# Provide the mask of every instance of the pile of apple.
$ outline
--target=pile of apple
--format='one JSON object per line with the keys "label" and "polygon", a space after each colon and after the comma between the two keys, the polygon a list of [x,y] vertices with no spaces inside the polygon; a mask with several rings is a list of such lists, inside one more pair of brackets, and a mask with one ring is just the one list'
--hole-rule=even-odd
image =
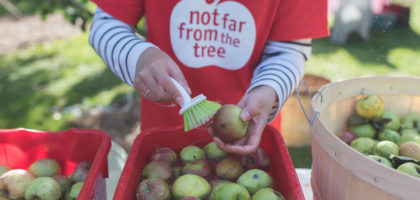
{"label": "pile of apple", "polygon": [[[228,154],[220,149],[215,142],[209,142],[202,148],[195,145],[188,145],[182,148],[178,155],[173,149],[166,147],[158,148],[149,155],[149,161],[145,166],[142,172],[142,178],[136,189],[135,195],[138,200],[229,200],[285,200],[284,196],[280,192],[273,190],[273,179],[267,171],[270,166],[270,160],[268,155],[262,148],[258,148],[255,152],[247,155],[238,155]],[[247,122],[242,121],[239,116],[241,112],[241,108],[232,104],[225,104],[215,113],[213,126],[217,136],[226,142],[232,142],[244,136],[247,128]]]}
{"label": "pile of apple", "polygon": [[80,192],[92,163],[88,161],[78,163],[76,168],[73,173],[67,176],[60,174],[61,171],[59,163],[55,160],[50,158],[43,158],[32,163],[27,170],[23,169],[12,169],[5,165],[0,165],[0,199],[3,200],[14,199],[37,200],[57,200],[61,199],[70,200],[75,200]]}
{"label": "pile of apple", "polygon": [[250,200],[279,200],[284,199],[283,195],[273,190],[273,179],[266,171],[270,163],[270,159],[264,150],[260,148],[255,152],[251,154],[243,156],[227,154],[219,148],[214,142],[210,142],[202,148],[194,145],[183,147],[178,155],[173,149],[166,147],[159,148],[150,154],[149,161],[145,166],[142,172],[142,180],[136,188],[136,198],[139,200],[168,200],[172,199],[193,200]]}
{"label": "pile of apple", "polygon": [[349,116],[347,123],[347,127],[339,137],[353,148],[370,158],[386,166],[397,169],[397,170],[415,177],[420,177],[420,113],[407,113],[401,116],[393,112],[384,109],[384,101],[377,95],[367,95],[357,100],[356,105],[356,114]]}

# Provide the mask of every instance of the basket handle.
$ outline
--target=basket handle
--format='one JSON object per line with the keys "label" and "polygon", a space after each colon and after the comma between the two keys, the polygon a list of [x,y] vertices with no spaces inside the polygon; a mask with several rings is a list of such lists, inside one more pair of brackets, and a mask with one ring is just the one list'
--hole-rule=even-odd
{"label": "basket handle", "polygon": [[[306,88],[309,95],[310,99],[312,99],[312,95],[307,84],[303,78],[299,85],[299,87],[297,91],[297,98],[302,109],[310,125],[313,125],[314,120],[317,114],[319,114],[318,110],[317,112],[316,110],[310,118],[309,116],[305,109],[299,96],[302,85],[304,84]],[[323,97],[321,92],[319,91],[317,91],[317,94],[320,94],[321,99],[321,103],[323,101]]]}

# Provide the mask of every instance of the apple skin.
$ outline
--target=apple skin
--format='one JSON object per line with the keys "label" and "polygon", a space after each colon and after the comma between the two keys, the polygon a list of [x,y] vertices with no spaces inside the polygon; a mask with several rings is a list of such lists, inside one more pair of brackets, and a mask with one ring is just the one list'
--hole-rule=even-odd
{"label": "apple skin", "polygon": [[366,124],[355,125],[349,126],[349,131],[350,131],[358,137],[365,137],[374,138],[376,134],[376,130],[373,125],[372,125],[369,123],[364,123]]}
{"label": "apple skin", "polygon": [[76,200],[81,191],[83,187],[84,181],[79,181],[81,182],[77,182],[73,184],[69,193],[67,193],[65,199],[68,200]]}
{"label": "apple skin", "polygon": [[393,167],[393,166],[390,160],[384,157],[377,155],[367,155],[367,157],[375,161],[388,167],[394,168]]}
{"label": "apple skin", "polygon": [[163,180],[159,178],[153,178],[149,179],[146,179],[140,182],[140,183],[137,187],[135,192],[137,199],[138,200],[169,200],[171,199],[171,195],[170,186]]}
{"label": "apple skin", "polygon": [[206,155],[204,150],[197,146],[193,145],[190,145],[183,148],[180,153],[180,157],[183,163],[186,164],[186,163],[198,160],[204,160],[206,159]]}
{"label": "apple skin", "polygon": [[377,95],[368,95],[365,97],[363,97],[358,100],[356,104],[356,113],[359,115],[368,119],[374,119],[379,117],[383,115],[384,109],[384,103],[382,99]]}
{"label": "apple skin", "polygon": [[356,137],[357,138],[355,134],[348,130],[343,130],[345,131],[342,131],[340,136],[339,136],[341,140],[347,144],[350,144],[352,140],[353,141]]}
{"label": "apple skin", "polygon": [[262,148],[258,147],[256,151],[250,154],[246,155],[241,155],[240,158],[239,158],[242,165],[243,166],[247,169],[268,169],[270,165],[270,159],[268,155]]}
{"label": "apple skin", "polygon": [[389,141],[396,143],[399,139],[401,137],[398,132],[395,131],[390,129],[385,129],[381,131],[378,134],[378,139],[382,141],[386,140]]}
{"label": "apple skin", "polygon": [[206,154],[206,158],[209,160],[214,161],[218,161],[227,157],[227,153],[220,149],[214,141],[209,143],[204,147],[204,150]]}
{"label": "apple skin", "polygon": [[232,183],[232,182],[227,180],[221,179],[215,179],[217,180],[211,180],[210,182],[212,190],[211,188],[211,190],[210,197],[209,195],[208,200],[217,200],[215,199],[214,198],[214,192],[223,185],[227,183]]}
{"label": "apple skin", "polygon": [[61,194],[63,195],[67,193],[69,191],[70,191],[72,183],[71,182],[70,178],[67,177],[63,175],[59,174],[55,174],[52,178],[60,185]]}
{"label": "apple skin", "polygon": [[243,173],[244,169],[242,165],[236,160],[228,158],[221,160],[216,166],[216,175],[221,178],[224,179],[233,180]]}
{"label": "apple skin", "polygon": [[248,121],[243,121],[240,117],[241,111],[242,113],[242,108],[236,105],[232,104],[224,104],[215,114],[213,120],[212,126],[215,132],[215,135],[225,142],[228,143],[235,141],[245,136],[247,129],[248,125]]}
{"label": "apple skin", "polygon": [[409,128],[416,129],[418,133],[419,131],[420,133],[420,114],[414,113],[410,113],[403,115],[401,118],[401,123],[404,128]]}
{"label": "apple skin", "polygon": [[150,161],[161,160],[159,161],[164,161],[173,166],[176,162],[177,160],[177,156],[176,152],[172,149],[168,147],[163,147],[157,149],[150,154]]}
{"label": "apple skin", "polygon": [[75,169],[71,175],[70,178],[72,181],[73,182],[79,182],[83,181],[87,178],[90,168],[92,164],[92,162],[90,161],[83,161],[78,163]]}
{"label": "apple skin", "polygon": [[187,174],[181,176],[176,179],[172,185],[172,193],[176,200],[183,199],[181,198],[188,197],[196,197],[201,199],[205,199],[210,193],[211,191],[211,187],[207,180],[197,175],[191,174]]}
{"label": "apple skin", "polygon": [[385,140],[386,141],[381,141],[376,144],[375,153],[376,154],[383,157],[388,158],[391,154],[397,156],[399,155],[399,146],[393,142]]}
{"label": "apple skin", "polygon": [[34,162],[29,166],[28,171],[36,177],[51,177],[59,172],[60,168],[60,166],[56,160],[48,158],[43,158],[45,159],[40,159]]}
{"label": "apple skin", "polygon": [[246,188],[239,184],[235,183],[226,183],[221,186],[215,191],[214,192],[214,199],[217,200],[249,200],[251,197],[249,193]]}
{"label": "apple skin", "polygon": [[182,169],[182,174],[193,174],[198,175],[204,178],[207,178],[211,176],[212,172],[212,167],[208,160],[198,160],[185,164],[184,167]]}
{"label": "apple skin", "polygon": [[400,128],[400,117],[396,114],[393,112],[386,110],[385,109],[382,115],[382,118],[390,119],[391,121],[385,124],[384,127],[386,129],[390,129],[396,131],[398,131]]}
{"label": "apple skin", "polygon": [[32,174],[25,170],[21,169],[13,169],[9,171],[8,171],[1,176],[0,179],[0,193],[7,192],[9,198],[13,199],[17,199],[24,198],[26,189],[28,188],[31,183],[35,178]]}
{"label": "apple skin", "polygon": [[57,200],[62,196],[60,186],[53,178],[49,177],[39,177],[35,179],[34,179],[25,192],[25,200],[36,200],[40,199],[45,200]]}
{"label": "apple skin", "polygon": [[420,136],[416,129],[414,129],[404,128],[400,130],[400,134],[401,136],[406,135],[418,135]]}
{"label": "apple skin", "polygon": [[0,165],[0,176],[1,176],[6,172],[11,170],[11,168],[5,165]]}
{"label": "apple skin", "polygon": [[400,151],[400,155],[412,158],[420,161],[420,145],[414,142],[407,142],[405,143],[404,143],[399,147]]}
{"label": "apple skin", "polygon": [[420,177],[420,165],[415,164],[410,162],[408,162],[401,165],[397,168],[397,170],[410,175],[416,177]]}
{"label": "apple skin", "polygon": [[271,188],[263,188],[259,190],[252,196],[251,200],[286,200],[284,196],[279,192],[276,191]]}
{"label": "apple skin", "polygon": [[398,146],[401,146],[403,143],[408,142],[414,142],[418,144],[420,144],[420,136],[418,135],[411,134],[407,134],[402,136],[396,141],[398,142],[396,142]]}
{"label": "apple skin", "polygon": [[152,161],[148,163],[147,163],[142,172],[143,177],[148,178],[160,178],[164,180],[165,181],[171,181],[174,175],[174,172],[172,168],[167,162],[163,161],[155,160],[157,161]]}
{"label": "apple skin", "polygon": [[258,169],[252,169],[245,172],[241,175],[239,177],[237,180],[237,183],[243,186],[247,189],[250,194],[254,194],[259,190],[263,188],[269,187],[270,189],[273,185],[273,181],[271,176],[266,172],[262,170]]}
{"label": "apple skin", "polygon": [[199,198],[193,197],[185,197],[180,200],[201,200]]}
{"label": "apple skin", "polygon": [[370,138],[360,137],[362,138],[357,138],[350,143],[350,146],[356,150],[363,154],[368,154],[372,153],[376,144],[376,141],[371,138]]}

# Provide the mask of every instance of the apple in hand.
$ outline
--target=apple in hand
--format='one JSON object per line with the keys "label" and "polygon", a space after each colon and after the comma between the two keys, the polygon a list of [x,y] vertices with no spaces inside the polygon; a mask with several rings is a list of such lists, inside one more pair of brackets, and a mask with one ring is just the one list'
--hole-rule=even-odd
{"label": "apple in hand", "polygon": [[171,166],[166,162],[157,160],[158,161],[152,161],[147,164],[146,165],[143,170],[142,173],[142,175],[146,178],[160,178],[164,180],[165,181],[169,181],[173,178],[174,172]]}
{"label": "apple in hand", "polygon": [[273,181],[270,175],[266,172],[262,170],[258,169],[252,169],[245,172],[238,178],[237,183],[243,186],[248,190],[250,194],[254,194],[255,193],[259,190],[263,188],[269,187],[270,189],[273,185]]}
{"label": "apple in hand", "polygon": [[233,104],[224,104],[215,114],[213,120],[212,126],[215,132],[215,135],[225,142],[229,143],[237,140],[245,136],[248,126],[248,122],[244,121],[239,117],[242,111],[241,107]]}
{"label": "apple in hand", "polygon": [[235,183],[226,183],[221,186],[216,190],[214,191],[214,195],[213,199],[218,200],[248,200],[251,198],[249,193],[246,188],[239,184]]}
{"label": "apple in hand", "polygon": [[397,168],[397,170],[410,175],[416,177],[420,177],[420,165],[415,164],[415,163],[408,162],[401,165]]}
{"label": "apple in hand", "polygon": [[214,141],[209,143],[204,147],[205,154],[206,152],[206,158],[212,161],[218,161],[227,157],[227,153],[222,150],[218,147]]}
{"label": "apple in hand", "polygon": [[32,174],[25,170],[21,169],[13,169],[9,171],[8,171],[1,176],[0,179],[0,194],[3,193],[7,193],[9,198],[13,199],[17,199],[24,198],[26,189],[28,188],[31,183],[35,178]]}
{"label": "apple in hand", "polygon": [[252,196],[251,200],[286,200],[284,196],[279,192],[276,191],[271,188],[263,188],[259,190]]}
{"label": "apple in hand", "polygon": [[171,165],[173,165],[175,164],[177,160],[177,156],[176,152],[172,149],[168,147],[157,148],[154,152],[151,153],[150,157],[150,161],[161,160],[159,161],[164,161]]}
{"label": "apple in hand", "polygon": [[268,155],[263,149],[259,147],[256,151],[250,154],[245,155],[241,155],[240,158],[239,158],[242,165],[243,166],[247,169],[267,169],[270,165],[270,159]]}
{"label": "apple in hand", "polygon": [[350,144],[351,147],[363,154],[367,154],[372,153],[376,144],[376,141],[371,138],[370,138],[360,137],[362,138],[358,138],[352,141]]}
{"label": "apple in hand", "polygon": [[197,146],[193,145],[190,145],[183,148],[180,153],[180,157],[184,164],[186,164],[186,163],[198,160],[204,160],[206,159],[206,155],[204,150]]}
{"label": "apple in hand", "polygon": [[392,168],[393,166],[390,160],[384,157],[377,155],[367,155],[367,157],[379,163]]}
{"label": "apple in hand", "polygon": [[187,174],[181,176],[176,179],[172,185],[172,193],[177,200],[181,199],[185,197],[196,197],[201,199],[205,199],[210,193],[211,189],[211,187],[207,180],[197,175],[191,174]]}
{"label": "apple in hand", "polygon": [[49,177],[39,177],[32,181],[32,182],[29,186],[25,192],[25,200],[57,200],[62,196],[60,186],[53,178]]}
{"label": "apple in hand", "polygon": [[171,198],[171,193],[169,185],[163,180],[159,178],[149,178],[151,179],[146,179],[142,181],[141,182],[137,187],[136,190],[136,196],[138,200],[170,200]]}
{"label": "apple in hand", "polygon": [[376,154],[383,157],[388,158],[389,158],[390,155],[393,155],[398,156],[399,154],[399,146],[393,142],[385,140],[386,141],[381,141],[376,144],[375,153]]}
{"label": "apple in hand", "polygon": [[45,159],[40,159],[34,162],[29,166],[28,171],[36,177],[50,177],[58,173],[60,169],[60,164],[59,166],[58,162],[53,159],[47,158],[43,158]]}
{"label": "apple in hand", "polygon": [[372,125],[369,123],[366,123],[362,124],[349,126],[349,131],[350,131],[358,137],[365,137],[374,138],[376,134],[376,130],[373,125]]}

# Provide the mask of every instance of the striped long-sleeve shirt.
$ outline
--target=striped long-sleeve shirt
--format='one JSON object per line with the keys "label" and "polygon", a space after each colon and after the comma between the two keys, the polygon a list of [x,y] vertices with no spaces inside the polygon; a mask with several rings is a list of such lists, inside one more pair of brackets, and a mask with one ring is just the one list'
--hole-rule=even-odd
{"label": "striped long-sleeve shirt", "polygon": [[[137,61],[141,54],[147,49],[151,47],[157,47],[151,43],[140,38],[135,31],[135,27],[129,25],[115,18],[98,8],[94,16],[89,38],[90,43],[97,53],[116,76],[128,84],[132,86],[133,84]],[[293,92],[302,78],[304,73],[304,67],[305,61],[309,58],[311,51],[311,44],[309,39],[304,40],[289,42],[268,41],[265,46],[261,61],[254,71],[250,86],[247,92],[258,86],[265,85],[272,87],[278,96],[278,100],[273,107],[273,111],[269,116],[270,121],[275,117],[286,100]]]}

